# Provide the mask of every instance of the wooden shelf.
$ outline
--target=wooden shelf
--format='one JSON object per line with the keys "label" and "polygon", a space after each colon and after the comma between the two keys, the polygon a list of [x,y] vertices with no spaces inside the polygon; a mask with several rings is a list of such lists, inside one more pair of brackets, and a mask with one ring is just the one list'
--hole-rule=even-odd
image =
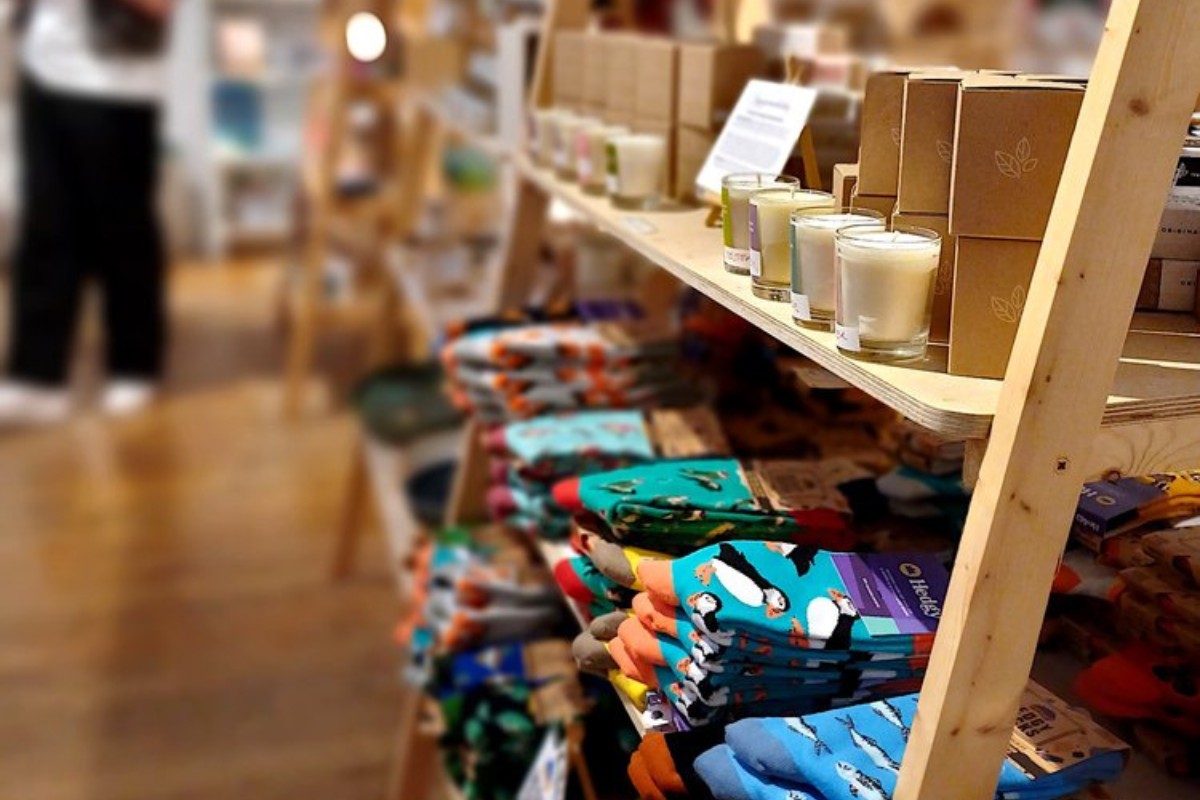
{"label": "wooden shelf", "polygon": [[[552,569],[555,564],[564,559],[578,555],[568,544],[550,542],[539,540],[537,546],[540,554],[546,565]],[[641,713],[627,696],[617,688],[613,687],[616,694],[639,737],[645,737],[646,729]],[[581,631],[586,631],[588,627],[588,622],[582,611],[572,599],[564,595],[564,600],[580,627]]]}
{"label": "wooden shelf", "polygon": [[[788,304],[765,301],[750,295],[749,279],[726,272],[721,264],[722,231],[706,226],[707,208],[677,207],[651,212],[629,212],[614,208],[606,198],[586,194],[577,186],[556,179],[550,171],[536,168],[525,157],[516,157],[517,168],[524,177],[668,272],[851,384],[867,392],[921,425],[953,438],[986,439],[999,401],[1001,381],[947,375],[945,347],[934,346],[925,362],[902,366],[878,364],[850,359],[837,352],[832,333],[813,332],[794,325]],[[1108,426],[1200,416],[1200,325],[1191,316],[1138,313],[1130,332],[1104,424]]]}

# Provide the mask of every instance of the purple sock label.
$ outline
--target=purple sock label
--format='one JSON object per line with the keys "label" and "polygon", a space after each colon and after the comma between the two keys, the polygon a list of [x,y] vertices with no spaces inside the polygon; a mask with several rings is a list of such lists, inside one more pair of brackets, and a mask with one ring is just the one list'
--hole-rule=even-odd
{"label": "purple sock label", "polygon": [[872,635],[917,634],[936,632],[944,605],[949,578],[948,573],[936,557],[927,555],[873,554],[834,554],[832,558],[839,574],[866,627]]}

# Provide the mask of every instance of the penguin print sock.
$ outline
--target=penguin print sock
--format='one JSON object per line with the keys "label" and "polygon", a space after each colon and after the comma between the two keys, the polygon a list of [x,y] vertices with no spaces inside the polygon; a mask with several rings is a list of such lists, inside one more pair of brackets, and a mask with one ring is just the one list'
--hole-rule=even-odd
{"label": "penguin print sock", "polygon": [[583,550],[594,563],[598,571],[610,580],[622,586],[639,592],[643,588],[637,578],[637,567],[644,560],[669,560],[669,556],[657,552],[631,547],[624,547],[604,540],[593,533],[581,531],[580,540]]}
{"label": "penguin print sock", "polygon": [[706,784],[716,800],[824,800],[808,787],[775,779],[770,779],[755,773],[742,764],[728,745],[718,745],[697,758],[694,765],[697,773]]}

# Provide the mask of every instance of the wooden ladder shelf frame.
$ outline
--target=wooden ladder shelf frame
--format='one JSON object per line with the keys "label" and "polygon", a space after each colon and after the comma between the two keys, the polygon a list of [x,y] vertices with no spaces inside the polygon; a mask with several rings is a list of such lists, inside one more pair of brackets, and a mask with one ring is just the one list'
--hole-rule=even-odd
{"label": "wooden ladder shelf frame", "polygon": [[[1200,53],[1188,37],[1200,31],[1200,0],[1114,0],[1052,213],[989,438],[968,443],[978,481],[894,800],[985,800],[992,797],[1033,658],[1053,576],[1063,550],[1081,486],[1110,455],[1129,461],[1127,440],[1200,439],[1200,419],[1154,421],[1101,430],[1101,422],[1182,139],[1200,89]],[[531,283],[531,265],[549,200],[546,191],[522,175],[497,300],[500,304],[522,302]],[[587,0],[549,0],[532,103],[543,106],[549,103],[548,84],[554,33],[585,28]],[[484,457],[476,437],[469,434],[451,519],[470,519],[478,509],[478,471],[470,466]],[[759,0],[728,0],[721,12],[727,20],[762,19]]]}

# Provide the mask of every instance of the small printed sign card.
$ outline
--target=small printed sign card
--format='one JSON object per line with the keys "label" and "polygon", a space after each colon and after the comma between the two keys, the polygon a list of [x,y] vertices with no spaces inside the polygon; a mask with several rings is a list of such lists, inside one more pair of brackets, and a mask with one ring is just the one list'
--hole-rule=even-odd
{"label": "small printed sign card", "polygon": [[817,89],[753,79],[746,87],[710,153],[697,179],[698,195],[716,202],[721,196],[721,182],[726,175],[741,173],[779,174],[789,159],[810,116],[818,95]]}
{"label": "small printed sign card", "polygon": [[569,768],[567,744],[561,733],[556,729],[552,729],[546,736],[517,796],[517,800],[565,800],[567,792],[568,772]]}

